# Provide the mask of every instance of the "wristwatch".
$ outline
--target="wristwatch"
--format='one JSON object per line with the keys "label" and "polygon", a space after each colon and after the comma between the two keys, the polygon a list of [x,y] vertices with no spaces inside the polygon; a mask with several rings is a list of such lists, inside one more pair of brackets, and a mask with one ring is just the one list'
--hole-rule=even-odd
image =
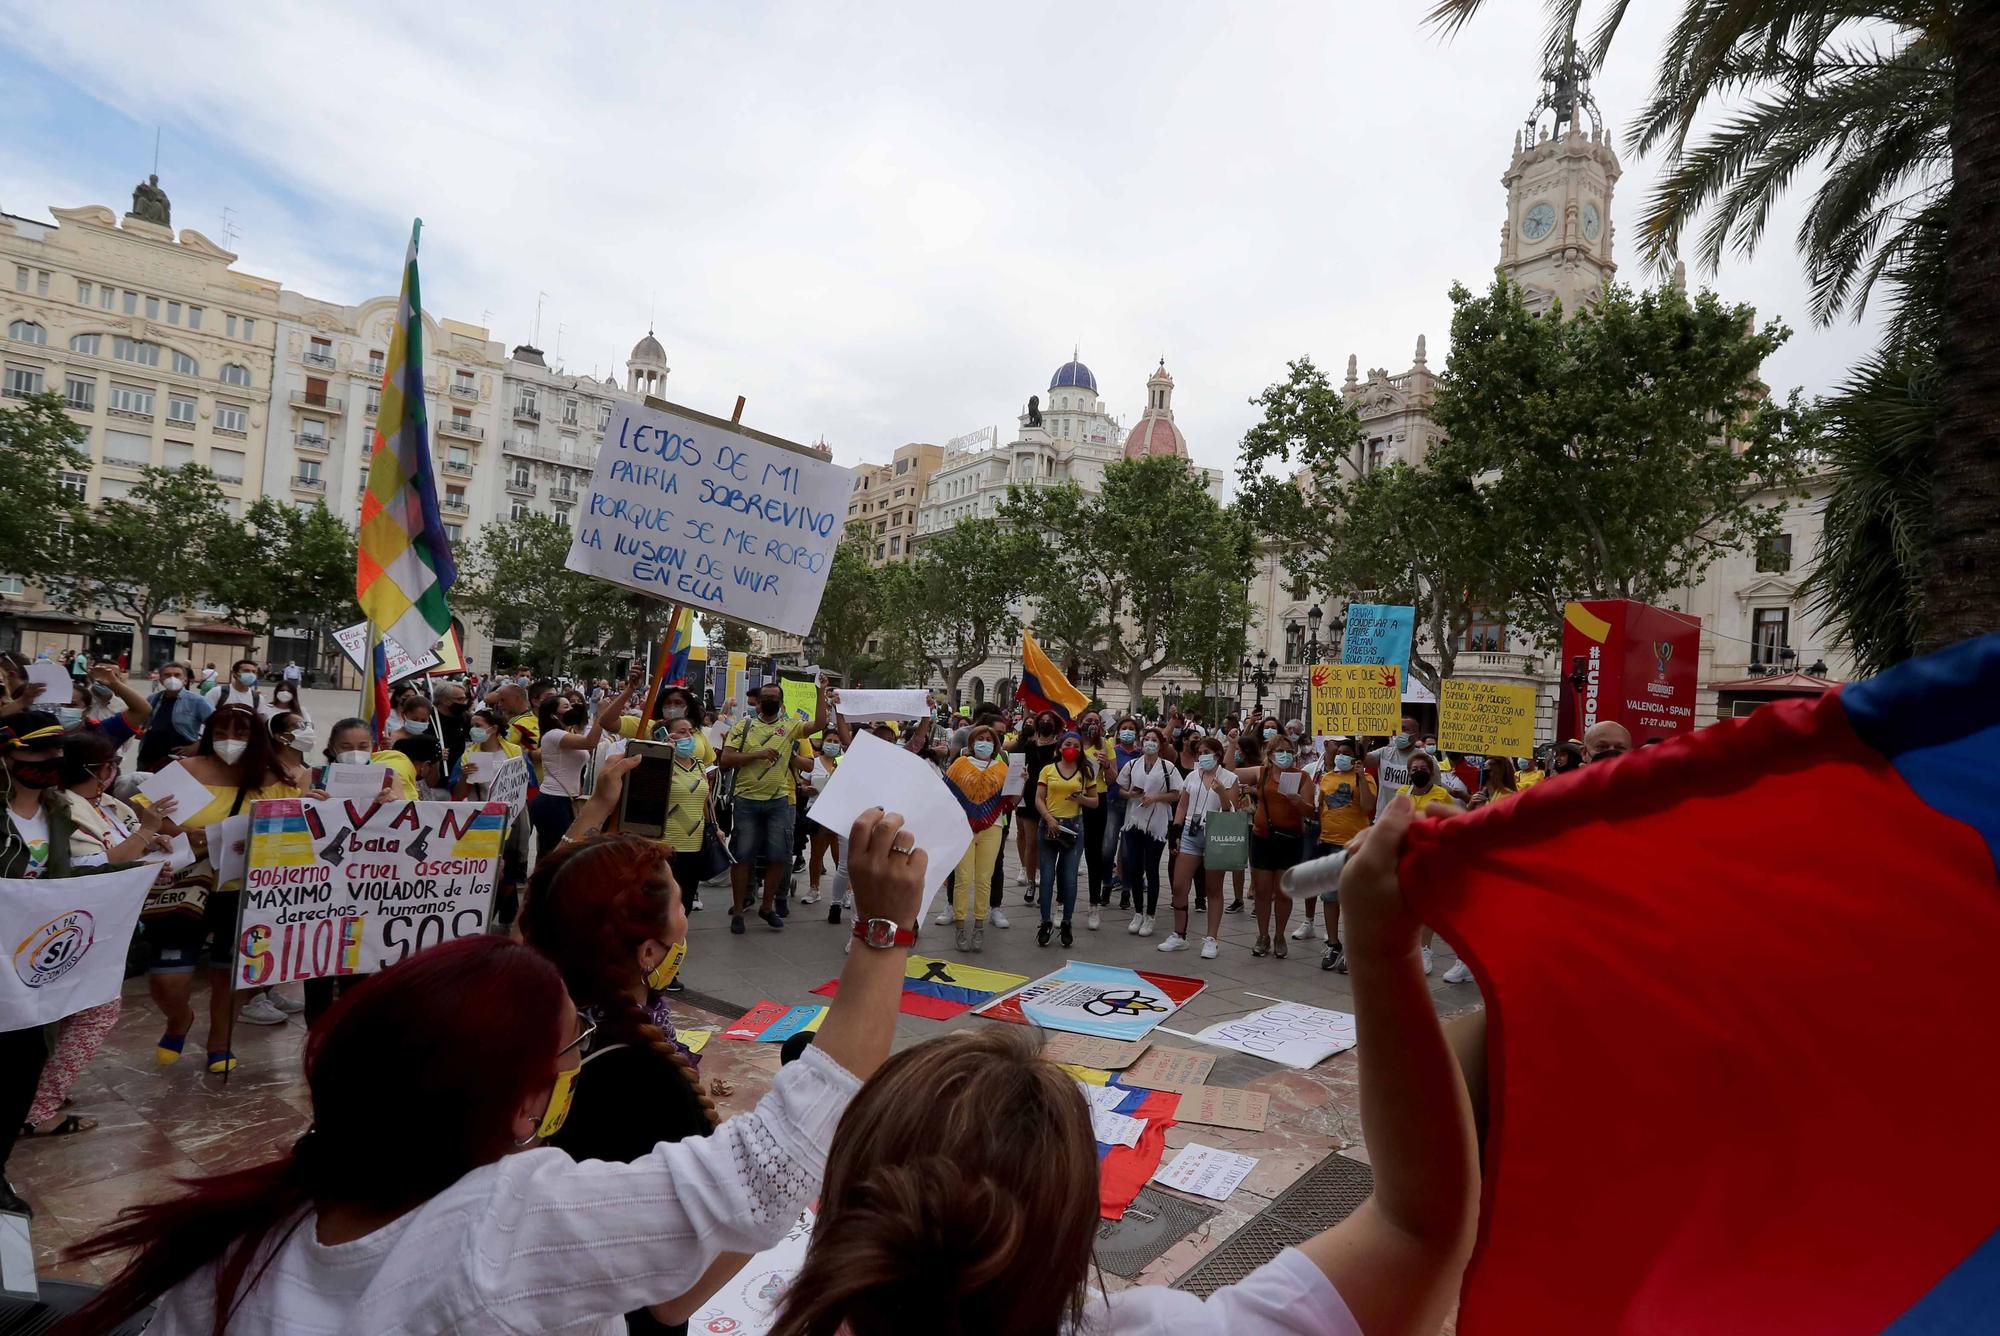
{"label": "wristwatch", "polygon": [[888,949],[892,947],[909,947],[914,945],[916,938],[915,930],[900,926],[892,920],[881,918],[873,918],[854,922],[853,937],[874,949]]}

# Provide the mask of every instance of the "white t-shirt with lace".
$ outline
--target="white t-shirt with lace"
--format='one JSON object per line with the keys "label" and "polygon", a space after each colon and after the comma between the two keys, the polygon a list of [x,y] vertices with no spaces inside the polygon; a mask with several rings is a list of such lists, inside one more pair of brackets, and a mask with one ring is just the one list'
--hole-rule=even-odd
{"label": "white t-shirt with lace", "polygon": [[[778,1072],[771,1090],[752,1112],[728,1119],[710,1136],[662,1144],[634,1163],[576,1162],[554,1147],[521,1152],[474,1170],[414,1210],[359,1240],[330,1245],[318,1242],[312,1213],[283,1239],[259,1281],[238,1301],[229,1331],[291,1333],[367,1332],[374,1336],[467,1332],[623,1334],[627,1312],[678,1297],[724,1252],[758,1253],[781,1240],[819,1190],[834,1129],[860,1082],[815,1047]],[[208,1336],[214,1330],[214,1273],[209,1266],[172,1289],[161,1299],[150,1336]]]}

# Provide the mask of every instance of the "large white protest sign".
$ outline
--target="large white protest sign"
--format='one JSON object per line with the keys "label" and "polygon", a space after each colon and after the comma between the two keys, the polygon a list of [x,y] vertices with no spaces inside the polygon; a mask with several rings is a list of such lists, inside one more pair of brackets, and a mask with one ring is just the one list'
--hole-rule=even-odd
{"label": "large white protest sign", "polygon": [[844,534],[853,473],[795,445],[684,408],[662,409],[627,403],[613,410],[566,567],[668,600],[716,612],[732,620],[796,635],[810,632],[835,550]]}
{"label": "large white protest sign", "polygon": [[0,969],[0,1031],[26,1030],[115,999],[121,989],[127,952],[145,896],[157,873],[155,865],[147,864],[115,872],[55,879],[0,879],[0,941],[10,953],[6,967]]}
{"label": "large white protest sign", "polygon": [[328,976],[372,973],[426,947],[486,931],[506,815],[502,804],[285,799],[252,803],[251,833],[237,935],[234,987],[246,988]]}
{"label": "large white protest sign", "polygon": [[1212,1025],[1193,1036],[1203,1042],[1241,1051],[1298,1069],[1308,1069],[1332,1055],[1353,1047],[1356,1042],[1355,1019],[1352,1014],[1295,1003],[1280,1003],[1242,1017]]}

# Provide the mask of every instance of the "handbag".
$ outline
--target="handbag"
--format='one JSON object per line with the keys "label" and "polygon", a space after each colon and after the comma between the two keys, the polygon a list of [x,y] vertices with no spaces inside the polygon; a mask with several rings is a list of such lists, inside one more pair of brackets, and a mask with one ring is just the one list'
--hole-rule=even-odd
{"label": "handbag", "polygon": [[[155,883],[147,892],[140,914],[141,923],[158,922],[178,917],[203,918],[208,901],[215,889],[216,875],[211,859],[205,856],[180,872]],[[239,786],[228,817],[238,816],[248,791]]]}
{"label": "handbag", "polygon": [[1204,852],[1204,867],[1211,871],[1237,871],[1248,867],[1250,817],[1248,813],[1237,811],[1223,811],[1208,814],[1204,822],[1206,840]]}
{"label": "handbag", "polygon": [[700,875],[700,880],[705,883],[721,876],[734,864],[727,842],[714,824],[705,828],[703,844],[698,854]]}

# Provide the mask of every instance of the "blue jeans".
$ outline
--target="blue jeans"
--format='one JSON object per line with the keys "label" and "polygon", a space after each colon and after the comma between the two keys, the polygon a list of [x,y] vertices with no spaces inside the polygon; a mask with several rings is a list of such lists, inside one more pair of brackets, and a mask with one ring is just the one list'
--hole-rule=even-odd
{"label": "blue jeans", "polygon": [[1059,877],[1065,922],[1073,921],[1077,892],[1078,862],[1081,854],[1082,838],[1082,818],[1059,819],[1058,825],[1074,837],[1066,849],[1060,848],[1049,837],[1046,824],[1038,830],[1040,887],[1038,899],[1041,923],[1048,924],[1052,921],[1052,900]]}
{"label": "blue jeans", "polygon": [[784,863],[790,860],[795,805],[790,798],[779,797],[771,799],[737,798],[734,804],[734,821],[730,842],[731,854],[740,863],[748,864],[760,856],[772,863]]}

